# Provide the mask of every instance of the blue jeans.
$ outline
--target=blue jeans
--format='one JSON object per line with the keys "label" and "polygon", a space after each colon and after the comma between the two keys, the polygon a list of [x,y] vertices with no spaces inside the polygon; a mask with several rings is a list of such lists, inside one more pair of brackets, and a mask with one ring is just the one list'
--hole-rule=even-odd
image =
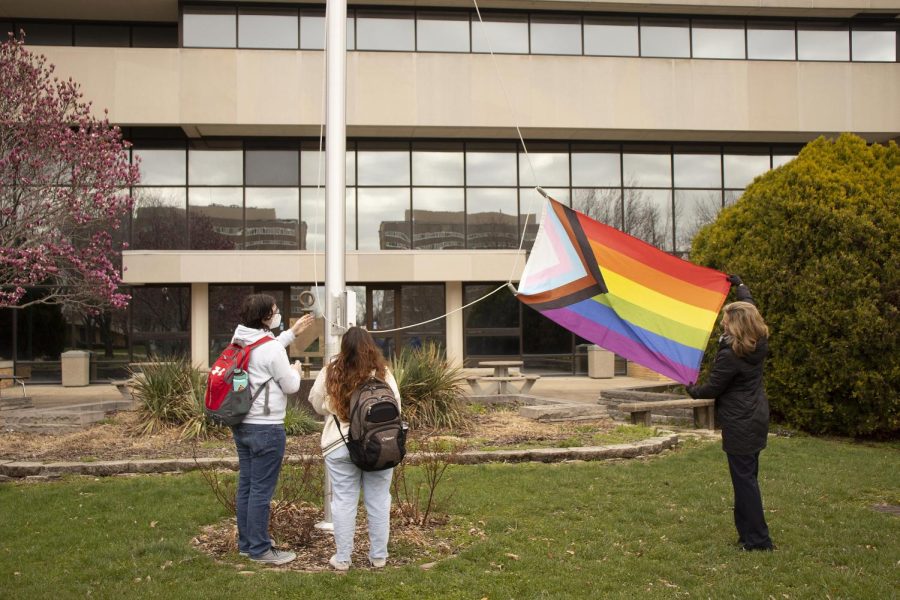
{"label": "blue jeans", "polygon": [[269,526],[270,505],[276,486],[285,450],[286,440],[285,430],[282,424],[272,425],[240,424],[232,428],[233,435],[239,459],[239,474],[236,498],[236,512],[238,532],[238,545],[239,551],[248,553],[251,557],[256,558],[266,553],[272,545],[268,530]]}
{"label": "blue jeans", "polygon": [[388,558],[387,549],[390,525],[390,488],[393,469],[373,472],[361,471],[350,459],[346,445],[342,445],[325,456],[325,465],[332,483],[332,500],[331,505],[337,561],[350,562],[352,553],[359,496],[362,488],[366,508],[370,546],[369,553],[370,560]]}

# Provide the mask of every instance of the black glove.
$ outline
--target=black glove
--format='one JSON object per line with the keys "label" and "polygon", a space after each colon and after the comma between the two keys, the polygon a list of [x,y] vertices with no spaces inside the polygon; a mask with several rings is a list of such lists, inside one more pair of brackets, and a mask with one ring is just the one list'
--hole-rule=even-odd
{"label": "black glove", "polygon": [[742,279],[737,275],[732,274],[727,276],[727,278],[731,285],[736,286],[742,285],[743,283]]}
{"label": "black glove", "polygon": [[696,385],[688,385],[684,387],[686,391],[689,396],[693,397],[695,396],[694,391],[696,387]]}

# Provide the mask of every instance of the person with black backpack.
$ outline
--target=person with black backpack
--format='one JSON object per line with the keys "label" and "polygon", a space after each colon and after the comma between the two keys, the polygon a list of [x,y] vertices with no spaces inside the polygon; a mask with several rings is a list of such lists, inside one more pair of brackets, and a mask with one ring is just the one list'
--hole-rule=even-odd
{"label": "person with black backpack", "polygon": [[295,560],[296,553],[274,549],[269,534],[270,503],[276,487],[286,446],[284,423],[287,402],[286,396],[299,390],[301,379],[301,367],[299,362],[291,365],[285,348],[292,343],[297,335],[312,325],[313,318],[308,315],[302,317],[290,328],[275,337],[272,331],[281,327],[281,315],[273,297],[266,294],[251,294],[243,300],[239,324],[231,341],[249,353],[244,381],[239,385],[248,385],[253,398],[249,411],[241,422],[231,426],[239,460],[239,473],[236,497],[236,510],[239,552],[257,562],[279,565]]}
{"label": "person with black backpack", "polygon": [[320,371],[309,394],[309,400],[316,412],[325,416],[321,445],[327,471],[332,483],[331,508],[336,551],[328,563],[336,570],[345,571],[350,568],[359,496],[363,491],[368,521],[369,545],[369,563],[374,568],[383,568],[386,563],[390,524],[390,488],[394,466],[401,461],[405,452],[405,426],[400,419],[400,396],[397,384],[372,336],[364,328],[352,327],[343,336],[339,354]]}

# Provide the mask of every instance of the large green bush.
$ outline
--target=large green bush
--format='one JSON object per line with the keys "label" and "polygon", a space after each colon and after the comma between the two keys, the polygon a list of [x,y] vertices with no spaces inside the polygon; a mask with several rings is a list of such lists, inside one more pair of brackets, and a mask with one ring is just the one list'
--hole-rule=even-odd
{"label": "large green bush", "polygon": [[853,435],[896,435],[900,429],[900,364],[898,314],[900,290],[900,149],[896,144],[867,146],[861,138],[846,133],[836,140],[820,138],[808,144],[794,160],[755,179],[738,202],[723,211],[717,220],[699,232],[693,243],[692,260],[741,276],[751,289],[771,329],[771,354],[767,366],[766,385],[774,415],[797,427],[813,432]]}

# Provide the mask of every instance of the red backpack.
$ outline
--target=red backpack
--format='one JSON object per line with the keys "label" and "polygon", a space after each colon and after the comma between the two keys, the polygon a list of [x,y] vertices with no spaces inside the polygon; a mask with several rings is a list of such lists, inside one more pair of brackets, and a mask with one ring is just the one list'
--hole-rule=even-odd
{"label": "red backpack", "polygon": [[232,342],[224,350],[209,371],[205,399],[206,414],[211,421],[222,425],[233,426],[242,422],[260,393],[265,389],[265,414],[269,415],[268,398],[268,384],[271,378],[266,381],[255,393],[251,395],[247,367],[251,351],[256,347],[264,343],[276,340],[266,336],[244,347]]}

